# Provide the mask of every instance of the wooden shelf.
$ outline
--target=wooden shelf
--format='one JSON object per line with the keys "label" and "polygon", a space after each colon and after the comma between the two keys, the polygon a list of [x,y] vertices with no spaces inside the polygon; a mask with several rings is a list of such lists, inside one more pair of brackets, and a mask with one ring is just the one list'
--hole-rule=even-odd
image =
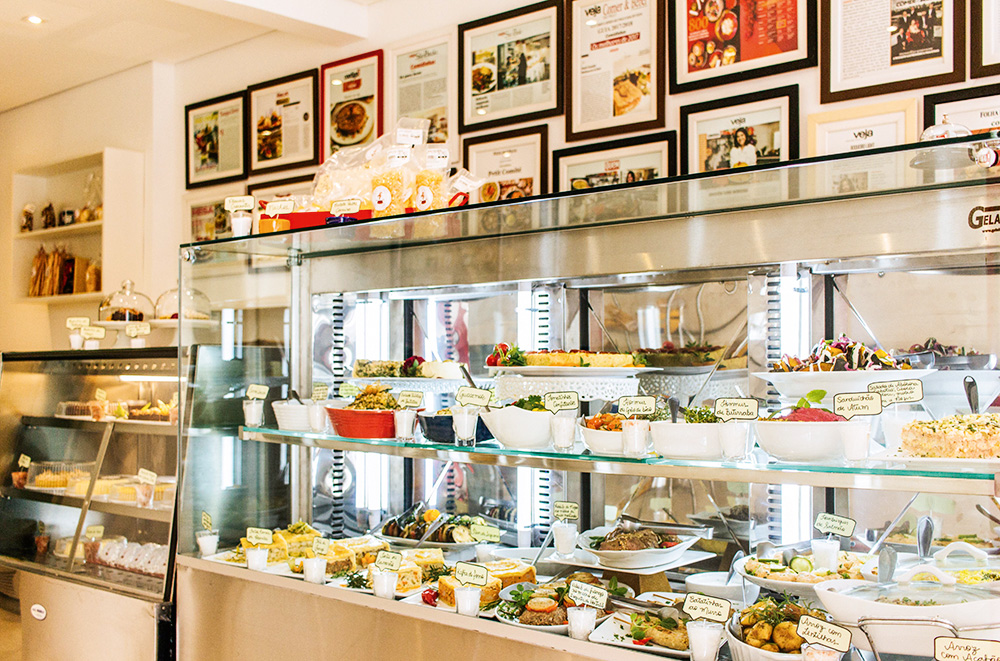
{"label": "wooden shelf", "polygon": [[47,240],[87,234],[99,233],[103,225],[103,221],[95,221],[84,223],[77,223],[65,226],[39,230],[35,230],[30,232],[19,232],[14,235],[15,240],[31,239],[38,240]]}
{"label": "wooden shelf", "polygon": [[86,292],[88,293],[59,295],[53,296],[23,297],[17,299],[17,303],[58,304],[71,304],[103,300],[107,295],[102,292]]}

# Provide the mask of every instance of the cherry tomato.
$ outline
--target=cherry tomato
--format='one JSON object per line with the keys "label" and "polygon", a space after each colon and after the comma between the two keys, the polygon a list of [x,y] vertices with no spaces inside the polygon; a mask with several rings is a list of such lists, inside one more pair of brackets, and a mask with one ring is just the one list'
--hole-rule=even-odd
{"label": "cherry tomato", "polygon": [[493,367],[497,366],[498,358],[497,354],[492,354],[486,358],[486,362],[487,366]]}
{"label": "cherry tomato", "polygon": [[431,606],[436,606],[438,599],[438,591],[433,588],[428,588],[422,592],[422,601],[427,604]]}
{"label": "cherry tomato", "polygon": [[498,343],[495,347],[501,354],[505,355],[509,352],[511,348],[509,344],[503,343]]}

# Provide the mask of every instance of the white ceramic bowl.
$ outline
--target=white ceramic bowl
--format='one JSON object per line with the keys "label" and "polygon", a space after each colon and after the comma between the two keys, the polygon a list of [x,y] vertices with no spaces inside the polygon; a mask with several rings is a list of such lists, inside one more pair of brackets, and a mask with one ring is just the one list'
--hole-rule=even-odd
{"label": "white ceramic bowl", "polygon": [[591,429],[581,424],[581,432],[583,436],[584,443],[591,452],[598,455],[624,456],[624,448],[623,433],[619,431],[617,432]]}
{"label": "white ceramic bowl", "polygon": [[722,423],[686,423],[682,421],[675,423],[668,421],[655,421],[650,423],[650,429],[654,450],[665,459],[691,459],[700,460],[721,459],[722,454],[719,436],[719,428]]}
{"label": "white ceramic bowl", "polygon": [[805,462],[843,459],[843,445],[840,428],[849,422],[808,422],[766,421],[758,420],[753,424],[758,444],[771,457],[780,461],[793,462]]}
{"label": "white ceramic bowl", "polygon": [[791,655],[787,653],[773,652],[763,650],[752,646],[740,640],[739,635],[735,632],[739,630],[738,618],[740,614],[736,613],[725,628],[725,637],[728,644],[733,661],[789,661]]}
{"label": "white ceramic bowl", "polygon": [[[275,401],[271,403],[280,430],[295,431],[310,431],[309,409],[307,405],[300,404],[296,401]],[[311,404],[311,400],[302,400],[308,404]]]}
{"label": "white ceramic bowl", "polygon": [[603,551],[590,548],[591,537],[605,536],[614,529],[609,526],[601,526],[583,532],[578,536],[577,547],[597,557],[600,564],[606,567],[626,569],[632,569],[652,567],[672,562],[678,560],[683,553],[697,542],[700,537],[692,536],[680,537],[680,544],[667,548],[646,549],[631,551]]}
{"label": "white ceramic bowl", "polygon": [[685,580],[685,591],[689,593],[700,593],[719,598],[727,599],[732,602],[752,604],[756,602],[760,592],[760,587],[735,573],[730,581],[726,583],[728,572],[722,571],[718,572],[701,572],[689,575]]}
{"label": "white ceramic bowl", "polygon": [[501,408],[481,411],[480,416],[495,439],[505,447],[516,449],[540,449],[551,445],[550,419],[553,415],[547,411],[530,411],[514,406],[508,406]]}

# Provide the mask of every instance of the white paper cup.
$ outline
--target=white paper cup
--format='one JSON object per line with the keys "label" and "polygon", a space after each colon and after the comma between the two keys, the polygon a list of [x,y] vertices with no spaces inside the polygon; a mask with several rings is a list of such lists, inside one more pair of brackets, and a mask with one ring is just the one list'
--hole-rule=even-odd
{"label": "white paper cup", "polygon": [[264,548],[247,548],[245,551],[247,562],[247,567],[252,570],[259,571],[263,571],[267,568],[268,549]]}
{"label": "white paper cup", "polygon": [[245,425],[251,427],[260,427],[263,423],[264,404],[263,400],[251,399],[243,400],[243,405]]}
{"label": "white paper cup", "polygon": [[83,348],[84,340],[82,336],[79,332],[71,332],[69,335],[69,341],[71,349],[75,350],[79,350]]}
{"label": "white paper cup", "polygon": [[100,341],[96,339],[86,339],[83,346],[84,350],[96,350],[100,349]]}
{"label": "white paper cup", "polygon": [[394,411],[395,434],[397,438],[408,440],[414,438],[414,433],[416,418],[416,411],[412,409],[401,409]]}
{"label": "white paper cup", "polygon": [[627,457],[637,458],[647,456],[649,445],[649,421],[645,420],[634,420],[627,419],[622,420],[623,448],[624,455]]}
{"label": "white paper cup", "polygon": [[743,459],[749,455],[749,424],[742,422],[732,422],[719,425],[718,432],[722,453],[725,460],[738,460]]}
{"label": "white paper cup", "polygon": [[373,576],[373,589],[375,596],[388,599],[394,599],[398,577],[397,572],[375,572]]}
{"label": "white paper cup", "polygon": [[457,406],[452,408],[452,422],[456,439],[456,445],[465,446],[474,446],[479,414],[479,407],[473,407]]}
{"label": "white paper cup", "polygon": [[587,640],[594,629],[596,624],[597,609],[586,607],[567,607],[568,633],[571,638],[582,640]]}
{"label": "white paper cup", "polygon": [[810,543],[813,556],[813,564],[816,569],[822,568],[837,571],[838,567],[838,553],[840,549],[840,541],[837,539],[830,540],[826,539],[813,539]]}
{"label": "white paper cup", "polygon": [[454,592],[457,612],[462,615],[478,617],[481,597],[481,588],[476,586],[460,586],[455,588]]}
{"label": "white paper cup", "polygon": [[577,527],[576,523],[565,521],[557,521],[552,524],[553,536],[553,541],[557,554],[562,558],[568,558],[574,554],[578,535]]}
{"label": "white paper cup", "polygon": [[559,412],[550,419],[550,427],[554,448],[559,451],[568,451],[572,449],[575,443],[577,422],[575,416],[567,416],[558,414],[564,412]]}
{"label": "white paper cup", "polygon": [[235,237],[241,237],[250,235],[252,223],[252,215],[246,211],[235,211],[230,213],[230,219],[233,235]]}
{"label": "white paper cup", "polygon": [[214,530],[203,530],[196,533],[196,541],[198,545],[200,553],[202,557],[214,555],[217,551],[219,536],[218,531]]}
{"label": "white paper cup", "polygon": [[324,403],[313,403],[308,405],[309,410],[308,412],[311,430],[315,433],[322,433],[326,431],[329,419]]}
{"label": "white paper cup", "polygon": [[845,458],[850,461],[860,461],[868,458],[869,442],[869,425],[866,423],[859,424],[851,423],[846,423],[840,428],[844,451]]}
{"label": "white paper cup", "polygon": [[807,643],[801,647],[801,653],[804,661],[838,661],[843,657],[843,653],[816,643],[811,644]]}
{"label": "white paper cup", "polygon": [[724,627],[721,623],[704,620],[693,620],[686,624],[692,661],[715,661],[717,657]]}
{"label": "white paper cup", "polygon": [[326,568],[326,558],[320,557],[306,558],[302,560],[304,576],[306,582],[317,584],[322,584],[325,582]]}

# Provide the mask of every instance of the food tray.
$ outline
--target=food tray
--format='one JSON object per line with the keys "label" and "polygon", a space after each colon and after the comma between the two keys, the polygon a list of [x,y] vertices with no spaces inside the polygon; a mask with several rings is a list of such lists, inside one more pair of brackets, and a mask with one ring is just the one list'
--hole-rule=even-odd
{"label": "food tray", "polygon": [[[439,602],[436,606],[431,606],[422,601],[422,591],[430,587],[434,587],[436,584],[427,584],[423,585],[414,592],[401,599],[402,603],[415,604],[427,608],[435,608],[443,611],[456,613],[458,608],[445,605]],[[500,619],[497,615],[497,609],[494,607],[486,610],[480,610],[478,615],[480,618],[491,619],[495,618]],[[400,597],[399,592],[396,597]]]}
{"label": "food tray", "polygon": [[717,554],[687,549],[679,556],[663,564],[640,568],[626,568],[612,567],[600,564],[597,557],[590,553],[578,548],[572,557],[568,559],[556,558],[549,555],[543,556],[544,560],[551,563],[602,571],[610,571],[640,575],[650,575],[670,570],[675,568],[697,563],[707,559],[716,558]]}
{"label": "food tray", "polygon": [[[577,371],[577,376],[523,376],[515,374],[503,374],[496,377],[496,397],[501,400],[515,400],[532,395],[543,395],[548,392],[567,391],[577,392],[581,401],[601,400],[606,401],[614,401],[623,396],[635,396],[638,392],[640,380],[631,376],[621,377],[605,376],[601,377],[589,376],[578,372],[592,368],[561,368]],[[606,368],[610,369],[628,369],[634,372],[638,368]]]}
{"label": "food tray", "polygon": [[[89,478],[95,468],[95,462],[40,461],[31,462],[28,472],[27,481],[25,485],[26,489],[55,494],[64,494],[70,478]],[[38,483],[40,477],[42,482]]]}
{"label": "food tray", "polygon": [[[396,590],[395,594],[396,598],[401,599],[405,601],[409,598],[416,598],[421,604],[421,593],[429,587],[435,586],[436,582],[432,583],[425,583],[409,591],[404,591]],[[344,577],[338,577],[329,580],[326,585],[348,590],[369,594],[374,594],[373,588],[351,588],[346,585],[347,579]],[[303,574],[294,574],[288,567],[287,563],[283,563],[289,574],[297,577],[302,578]],[[411,600],[406,603],[414,603]],[[453,613],[455,609],[451,609]]]}
{"label": "food tray", "polygon": [[[671,394],[681,398],[683,402],[697,394],[700,389],[703,399],[715,399],[723,397],[744,397],[748,389],[748,372],[747,368],[718,370],[705,387],[701,390],[712,367],[708,365],[707,369],[700,367],[680,368],[662,368],[655,372],[639,374],[640,388],[643,394]],[[693,370],[687,373],[679,370]]]}
{"label": "food tray", "polygon": [[[461,379],[418,378],[388,377],[351,377],[346,379],[346,382],[362,387],[376,382],[389,387],[394,391],[408,390],[436,394],[454,394],[462,386],[467,385],[467,382]],[[472,377],[478,388],[490,389],[493,384],[493,378]]]}
{"label": "food tray", "polygon": [[832,401],[835,395],[839,393],[867,392],[869,385],[873,383],[892,381],[922,379],[934,373],[934,369],[912,369],[908,370],[868,370],[813,372],[755,372],[752,376],[770,383],[783,398],[796,399],[803,397],[812,390],[826,390],[826,399]]}
{"label": "food tray", "polygon": [[[631,622],[627,615],[620,613],[615,613],[596,628],[589,636],[589,641],[621,647],[634,651],[638,650],[663,656],[686,659],[691,658],[690,650],[675,650],[655,645],[651,645],[639,647],[633,641],[631,637]],[[720,646],[724,641],[720,641]]]}
{"label": "food tray", "polygon": [[661,368],[639,367],[586,367],[564,366],[488,366],[487,368],[491,376],[508,375],[517,375],[529,377],[550,377],[591,378],[595,377],[608,378],[618,378],[635,376],[641,373],[657,371]]}

